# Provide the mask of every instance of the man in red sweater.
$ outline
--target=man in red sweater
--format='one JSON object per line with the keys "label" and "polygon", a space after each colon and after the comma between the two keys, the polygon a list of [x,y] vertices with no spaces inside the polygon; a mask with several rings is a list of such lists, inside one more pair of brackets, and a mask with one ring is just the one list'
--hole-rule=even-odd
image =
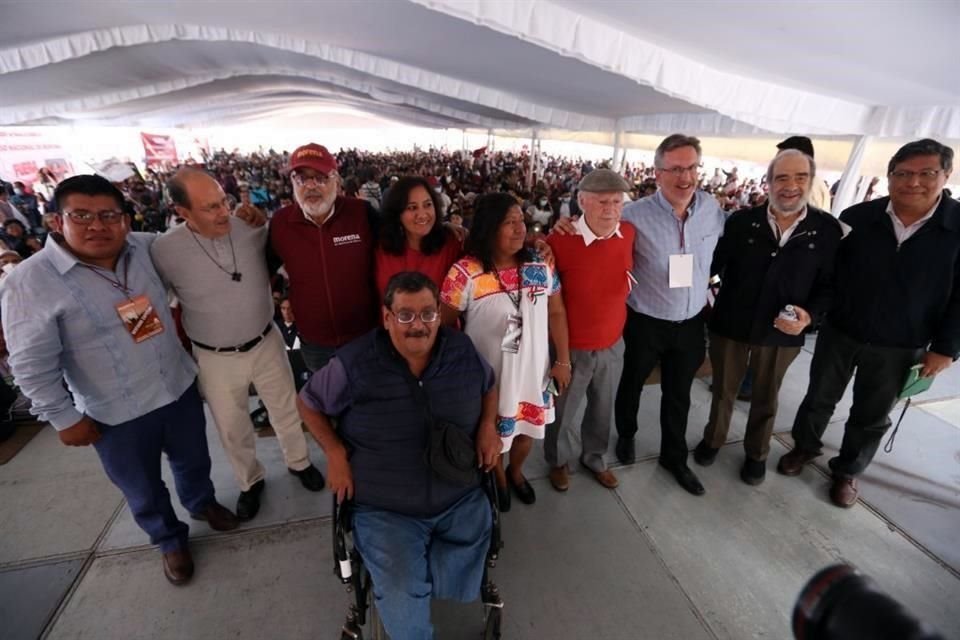
{"label": "man in red sweater", "polygon": [[269,250],[272,268],[283,264],[290,280],[289,296],[297,322],[305,364],[311,372],[322,368],[333,354],[334,349],[368,332],[378,324],[379,302],[374,283],[373,268],[377,213],[367,201],[338,195],[339,181],[337,161],[324,146],[311,143],[298,148],[291,154],[289,167],[295,203],[281,209],[271,218]]}
{"label": "man in red sweater", "polygon": [[607,467],[604,456],[607,451],[616,393],[623,366],[624,345],[622,335],[626,319],[626,300],[632,281],[634,227],[620,224],[624,193],[630,190],[630,185],[615,172],[607,169],[597,169],[587,174],[579,184],[578,203],[584,214],[575,223],[578,235],[550,235],[547,240],[552,248],[563,287],[562,294],[567,313],[572,372],[571,384],[557,400],[555,421],[546,427],[545,454],[551,469],[549,477],[552,485],[557,491],[566,491],[569,485],[568,463],[576,454],[573,435],[574,423],[584,400],[587,406],[580,428],[582,445],[581,462],[603,487],[614,489],[619,481]]}

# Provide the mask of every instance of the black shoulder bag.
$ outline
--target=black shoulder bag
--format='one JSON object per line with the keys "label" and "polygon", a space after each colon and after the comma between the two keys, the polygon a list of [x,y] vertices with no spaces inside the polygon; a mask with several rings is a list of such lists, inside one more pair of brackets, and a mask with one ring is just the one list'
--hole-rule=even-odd
{"label": "black shoulder bag", "polygon": [[424,455],[427,466],[440,478],[454,485],[469,486],[477,482],[479,471],[475,444],[469,433],[455,424],[435,418],[430,408],[429,400],[419,383],[412,383],[414,397],[425,411],[428,434],[427,443]]}

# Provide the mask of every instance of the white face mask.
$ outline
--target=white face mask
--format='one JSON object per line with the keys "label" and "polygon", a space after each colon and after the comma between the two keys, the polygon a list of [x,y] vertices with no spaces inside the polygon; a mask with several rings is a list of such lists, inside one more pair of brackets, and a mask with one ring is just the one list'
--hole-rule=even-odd
{"label": "white face mask", "polygon": [[434,188],[434,190],[437,194],[441,194],[442,192],[442,188],[438,187]]}
{"label": "white face mask", "polygon": [[546,199],[542,199],[538,202],[541,207],[545,207],[546,206],[548,201]]}

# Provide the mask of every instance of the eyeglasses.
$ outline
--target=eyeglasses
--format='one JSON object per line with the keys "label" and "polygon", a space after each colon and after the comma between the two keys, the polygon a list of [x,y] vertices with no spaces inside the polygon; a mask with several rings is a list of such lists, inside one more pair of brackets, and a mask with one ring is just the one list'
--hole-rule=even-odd
{"label": "eyeglasses", "polygon": [[918,177],[921,182],[931,182],[935,181],[937,177],[943,170],[941,169],[927,169],[919,171],[914,171],[898,170],[890,172],[890,176],[895,179],[901,181],[912,181],[914,177]]}
{"label": "eyeglasses", "polygon": [[103,223],[108,225],[117,224],[123,220],[125,213],[117,210],[105,210],[97,212],[93,212],[84,210],[63,211],[69,218],[74,222],[82,226],[89,226],[95,219],[99,219]]}
{"label": "eyeglasses", "polygon": [[657,168],[658,171],[669,173],[676,177],[680,177],[683,175],[688,173],[696,175],[703,166],[702,164],[696,164],[688,167]]}
{"label": "eyeglasses", "polygon": [[336,176],[333,174],[310,176],[306,176],[299,173],[295,172],[291,174],[291,181],[298,186],[305,186],[311,183],[313,183],[319,186],[327,186]]}
{"label": "eyeglasses", "polygon": [[418,314],[412,311],[406,310],[402,310],[398,312],[393,312],[400,324],[412,324],[417,317],[425,324],[429,324],[436,321],[439,316],[439,312],[435,310],[429,310],[423,311]]}

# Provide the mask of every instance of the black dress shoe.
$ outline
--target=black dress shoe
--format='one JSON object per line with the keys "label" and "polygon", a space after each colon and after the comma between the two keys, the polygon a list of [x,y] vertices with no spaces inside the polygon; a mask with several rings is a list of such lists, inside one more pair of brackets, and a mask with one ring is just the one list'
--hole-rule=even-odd
{"label": "black dress shoe", "polygon": [[516,494],[519,500],[525,504],[530,505],[534,504],[536,501],[536,495],[533,488],[524,476],[521,483],[516,483],[513,479],[510,468],[507,468],[506,472],[508,483]]}
{"label": "black dress shoe", "polygon": [[742,481],[750,485],[756,486],[761,484],[765,480],[766,466],[765,461],[757,461],[748,457],[745,460],[740,475]]}
{"label": "black dress shoe", "polygon": [[237,503],[236,514],[240,521],[248,521],[254,518],[258,513],[260,506],[260,497],[265,485],[265,481],[261,479],[253,485],[246,491],[241,492]]}
{"label": "black dress shoe", "polygon": [[314,465],[310,464],[309,466],[301,470],[288,469],[289,472],[299,478],[302,485],[310,491],[319,492],[325,487],[325,480],[322,474]]}
{"label": "black dress shoe", "polygon": [[702,466],[709,466],[713,464],[720,448],[710,448],[703,439],[694,450],[693,456],[696,463]]}
{"label": "black dress shoe", "polygon": [[681,466],[668,466],[661,462],[659,463],[672,474],[680,486],[693,495],[700,496],[705,494],[705,489],[693,471],[685,464]]}
{"label": "black dress shoe", "polygon": [[635,446],[634,438],[618,437],[617,443],[615,447],[616,458],[623,464],[634,464],[636,459]]}
{"label": "black dress shoe", "polygon": [[195,520],[207,522],[211,529],[218,531],[229,531],[235,529],[239,526],[239,518],[231,512],[225,507],[214,500],[202,511],[198,513],[191,513],[191,518]]}

